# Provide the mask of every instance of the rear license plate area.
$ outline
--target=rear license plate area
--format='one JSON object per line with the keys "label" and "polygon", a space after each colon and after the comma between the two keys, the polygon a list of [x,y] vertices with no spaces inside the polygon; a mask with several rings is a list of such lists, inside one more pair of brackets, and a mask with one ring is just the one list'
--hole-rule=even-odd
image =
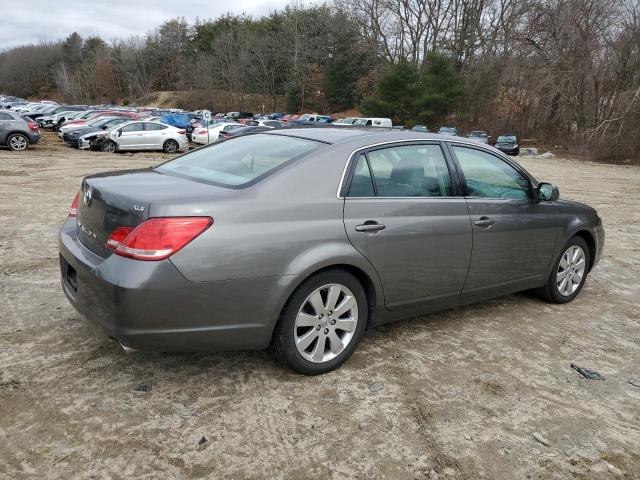
{"label": "rear license plate area", "polygon": [[60,256],[61,273],[63,278],[65,282],[73,291],[77,293],[78,284],[77,275],[77,271],[63,258],[65,257]]}

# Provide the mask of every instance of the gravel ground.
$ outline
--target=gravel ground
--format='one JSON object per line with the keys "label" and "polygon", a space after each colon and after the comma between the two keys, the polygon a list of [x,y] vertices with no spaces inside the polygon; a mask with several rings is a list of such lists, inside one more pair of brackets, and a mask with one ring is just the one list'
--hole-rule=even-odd
{"label": "gravel ground", "polygon": [[[83,176],[100,171],[148,166],[167,157],[159,153],[117,154],[84,153],[61,146],[49,133],[41,144],[21,154],[0,149],[0,478],[289,478],[426,478],[491,479],[640,478],[640,217],[640,168],[555,159],[519,159],[536,177],[558,183],[562,197],[586,202],[597,208],[605,224],[607,243],[602,261],[591,274],[579,299],[566,306],[546,304],[524,293],[383,326],[370,332],[352,359],[339,370],[320,377],[300,377],[274,363],[265,352],[210,354],[125,354],[118,345],[73,310],[59,288],[56,231]],[[600,371],[606,381],[583,380],[570,366],[571,362]],[[151,392],[134,391],[140,382],[152,385]]]}

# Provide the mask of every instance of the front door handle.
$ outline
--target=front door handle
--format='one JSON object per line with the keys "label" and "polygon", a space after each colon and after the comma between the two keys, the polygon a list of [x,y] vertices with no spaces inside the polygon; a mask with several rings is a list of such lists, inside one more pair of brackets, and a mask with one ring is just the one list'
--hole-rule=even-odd
{"label": "front door handle", "polygon": [[495,223],[495,221],[489,217],[483,216],[481,218],[473,222],[476,226],[485,227],[489,227]]}
{"label": "front door handle", "polygon": [[367,221],[363,224],[357,225],[355,228],[356,231],[361,232],[376,232],[382,230],[386,228],[386,226],[382,224],[380,224],[374,221]]}

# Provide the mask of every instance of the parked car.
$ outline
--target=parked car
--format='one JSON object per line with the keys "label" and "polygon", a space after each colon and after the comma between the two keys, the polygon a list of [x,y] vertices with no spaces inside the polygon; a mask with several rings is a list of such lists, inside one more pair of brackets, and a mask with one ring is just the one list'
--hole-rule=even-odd
{"label": "parked car", "polygon": [[247,120],[243,125],[250,126],[257,126],[275,128],[281,128],[289,126],[288,123],[277,120],[263,119],[259,120]]}
{"label": "parked car", "polygon": [[233,129],[229,131],[222,131],[219,133],[218,140],[223,140],[237,136],[252,133],[257,133],[270,130],[275,127],[259,126],[248,126],[244,125],[240,127]]}
{"label": "parked car", "polygon": [[458,131],[456,127],[441,126],[438,131],[438,134],[456,136],[458,135]]}
{"label": "parked car", "polygon": [[220,123],[210,124],[208,128],[200,128],[195,130],[192,134],[192,141],[195,143],[205,145],[209,143],[214,143],[218,141],[220,132],[227,132],[237,128],[243,127],[243,124],[236,122],[224,122]]}
{"label": "parked car", "polygon": [[130,119],[123,117],[102,117],[85,125],[73,127],[64,130],[62,136],[63,141],[67,143],[73,147],[78,148],[82,143],[80,139],[85,136],[92,133],[98,133],[111,130],[120,125],[130,121]]}
{"label": "parked car", "polygon": [[470,139],[478,142],[487,144],[488,142],[489,136],[486,131],[476,131],[478,130],[469,132],[468,137]]}
{"label": "parked car", "polygon": [[575,299],[602,252],[605,232],[594,208],[561,200],[556,186],[538,181],[517,164],[494,148],[461,138],[453,142],[445,136],[424,134],[419,141],[402,131],[366,131],[329,127],[320,129],[276,129],[235,138],[196,150],[151,169],[111,172],[86,177],[58,234],[62,288],[71,304],[129,349],[157,350],[262,349],[268,346],[275,357],[303,374],[320,374],[338,367],[354,352],[368,328],[390,321],[534,288],[544,299],[561,304]]}
{"label": "parked car", "polygon": [[353,124],[354,126],[377,127],[385,127],[390,128],[392,127],[392,123],[391,119],[387,118],[358,118]]}
{"label": "parked car", "polygon": [[420,125],[415,125],[410,129],[413,131],[417,132],[421,132],[425,133],[429,132],[427,126],[418,124]]}
{"label": "parked car", "polygon": [[185,130],[175,127],[157,122],[141,121],[132,121],[111,130],[107,133],[100,147],[101,151],[106,152],[141,150],[161,150],[167,153],[174,153],[188,149],[188,141]]}
{"label": "parked car", "polygon": [[17,151],[26,150],[30,145],[38,143],[41,135],[39,130],[37,124],[30,119],[14,112],[5,110],[0,112],[0,145],[7,146],[12,150]]}
{"label": "parked car", "polygon": [[515,156],[519,155],[519,146],[517,136],[514,134],[500,134],[496,140],[495,147],[506,154]]}
{"label": "parked car", "polygon": [[331,117],[326,115],[308,114],[304,114],[292,120],[291,117],[288,121],[288,123],[298,125],[311,125],[331,123],[332,119]]}
{"label": "parked car", "polygon": [[346,126],[353,125],[357,119],[357,117],[348,117],[341,119],[337,119],[332,122],[332,125],[339,126]]}

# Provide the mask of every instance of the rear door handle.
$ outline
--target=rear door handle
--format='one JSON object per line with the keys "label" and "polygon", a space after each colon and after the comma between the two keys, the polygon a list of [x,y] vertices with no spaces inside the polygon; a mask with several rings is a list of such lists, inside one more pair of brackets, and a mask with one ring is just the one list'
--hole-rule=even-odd
{"label": "rear door handle", "polygon": [[380,231],[386,228],[386,226],[382,224],[380,224],[374,221],[367,221],[363,224],[357,225],[355,228],[356,231],[361,232],[375,232]]}
{"label": "rear door handle", "polygon": [[495,223],[495,221],[489,217],[483,216],[481,218],[473,222],[476,226],[485,227],[489,227]]}

